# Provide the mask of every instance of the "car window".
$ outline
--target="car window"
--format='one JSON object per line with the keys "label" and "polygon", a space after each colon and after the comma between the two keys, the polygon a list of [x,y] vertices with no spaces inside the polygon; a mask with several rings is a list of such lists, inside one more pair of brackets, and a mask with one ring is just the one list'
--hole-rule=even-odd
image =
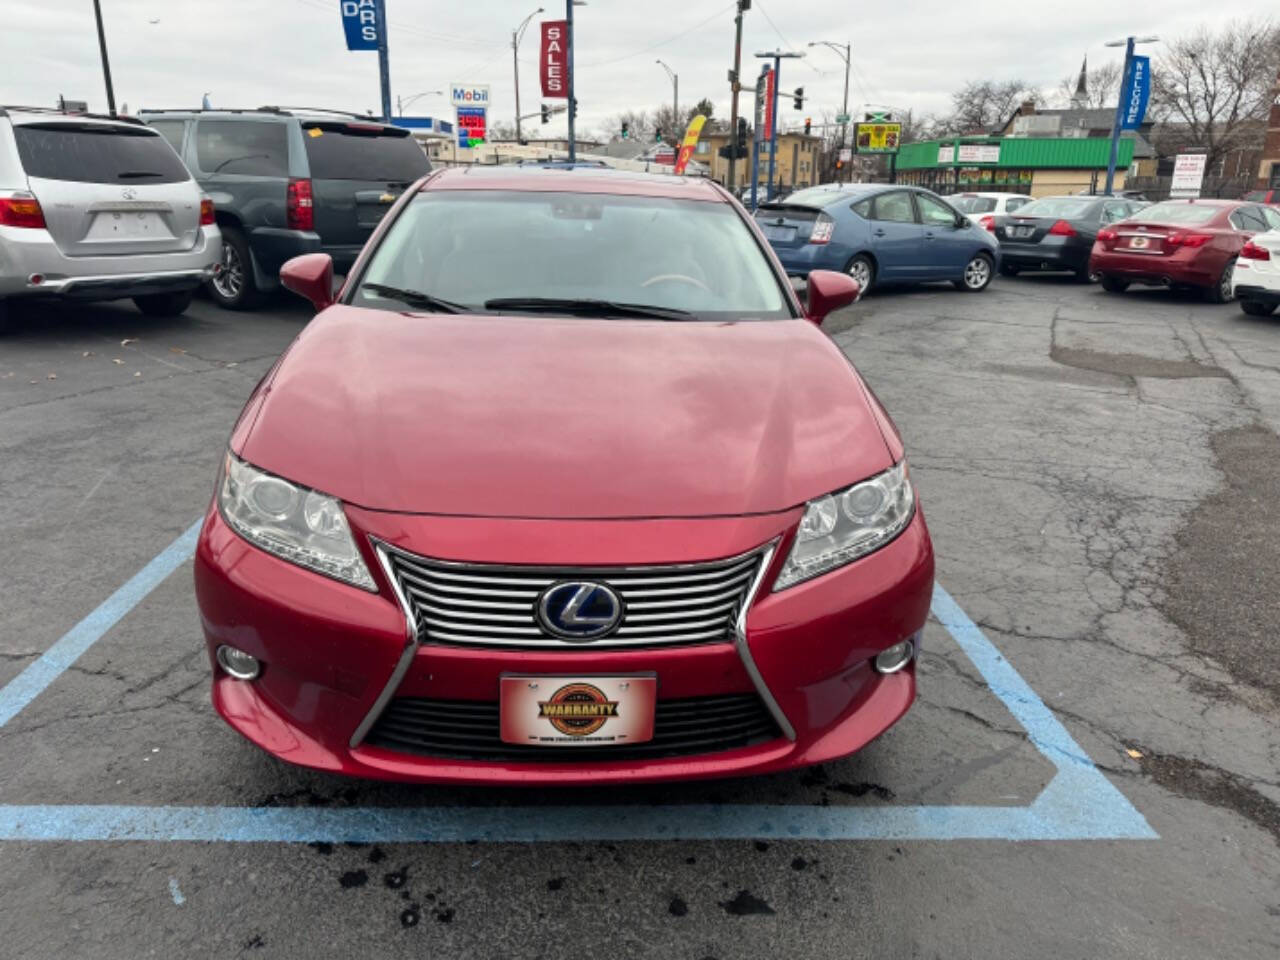
{"label": "car window", "polygon": [[366,287],[371,283],[416,290],[476,309],[487,301],[504,298],[602,299],[691,311],[700,319],[790,318],[789,303],[753,233],[731,205],[665,198],[622,195],[451,189],[420,193],[394,222],[375,250],[350,303],[402,311],[405,305]]}
{"label": "car window", "polygon": [[1048,197],[1032,201],[1021,208],[1018,212],[1018,216],[1035,217],[1077,219],[1086,219],[1096,201],[1088,197]]}
{"label": "car window", "polygon": [[977,214],[995,211],[997,201],[993,198],[984,197],[950,196],[946,200],[957,210],[966,214]]}
{"label": "car window", "polygon": [[174,152],[160,135],[148,127],[81,123],[48,122],[14,125],[13,132],[21,163],[28,176],[43,179],[97,183],[161,184],[187,181],[191,176]]}
{"label": "car window", "polygon": [[1206,223],[1215,218],[1221,211],[1221,207],[1190,203],[1186,201],[1166,201],[1142,209],[1142,219],[1151,222],[1194,225]]}
{"label": "car window", "polygon": [[1102,223],[1113,223],[1125,219],[1129,212],[1130,207],[1128,203],[1119,201],[1114,201],[1103,204],[1102,214]]}
{"label": "car window", "polygon": [[787,197],[787,202],[822,207],[828,205],[839,196],[842,188],[830,186],[817,186],[798,190]]}
{"label": "car window", "polygon": [[921,218],[924,224],[929,225],[950,226],[956,224],[956,212],[939,200],[926,194],[916,193],[916,200],[919,206]]}
{"label": "car window", "polygon": [[851,208],[854,212],[865,219],[871,219],[871,209],[874,198],[867,198],[852,204]]}
{"label": "car window", "polygon": [[1241,224],[1240,229],[1254,232],[1267,230],[1267,224],[1259,207],[1244,207],[1236,211]]}
{"label": "car window", "polygon": [[1010,198],[1006,204],[1006,211],[1011,213],[1025,206],[1031,202],[1030,197],[1021,197],[1017,198]]}
{"label": "car window", "polygon": [[1261,211],[1267,223],[1270,230],[1280,230],[1280,212],[1268,207],[1263,207]]}
{"label": "car window", "polygon": [[370,124],[337,123],[303,124],[304,141],[312,178],[334,180],[415,181],[430,170],[430,165],[423,150],[413,137],[402,131]]}
{"label": "car window", "polygon": [[181,155],[185,121],[179,120],[159,120],[148,122],[148,125],[159,133],[168,141],[175,151]]}
{"label": "car window", "polygon": [[872,207],[872,219],[881,221],[913,223],[916,219],[909,192],[903,191],[894,191],[877,195],[874,199]]}
{"label": "car window", "polygon": [[288,175],[288,150],[285,123],[272,121],[228,120],[200,119],[196,129],[196,143],[197,163],[202,171],[212,174],[234,174],[283,177]]}

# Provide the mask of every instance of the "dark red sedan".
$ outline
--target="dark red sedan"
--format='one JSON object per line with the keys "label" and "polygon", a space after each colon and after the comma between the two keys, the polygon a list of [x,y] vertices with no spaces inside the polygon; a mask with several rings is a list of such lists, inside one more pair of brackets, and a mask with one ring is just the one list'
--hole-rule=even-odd
{"label": "dark red sedan", "polygon": [[1224,303],[1232,298],[1232,271],[1241,249],[1253,234],[1269,229],[1262,209],[1255,204],[1229,200],[1190,199],[1165,201],[1145,208],[1129,219],[1100,230],[1092,250],[1089,265],[1090,272],[1099,276],[1103,288],[1110,292],[1122,292],[1132,283],[1171,287],[1199,288],[1211,302]]}
{"label": "dark red sedan", "polygon": [[752,219],[722,188],[705,181],[597,170],[506,168],[439,171],[406,192],[379,227],[335,299],[328,256],[313,254],[285,264],[284,285],[311,298],[319,312],[253,393],[235,427],[198,544],[195,576],[218,713],[255,744],[289,762],[358,776],[430,782],[592,784],[755,774],[827,761],[856,751],[896,722],[915,699],[915,660],[932,593],[933,552],[895,426],[843,354],[818,328],[826,313],[856,300],[857,284],[843,274],[813,272],[803,307]]}

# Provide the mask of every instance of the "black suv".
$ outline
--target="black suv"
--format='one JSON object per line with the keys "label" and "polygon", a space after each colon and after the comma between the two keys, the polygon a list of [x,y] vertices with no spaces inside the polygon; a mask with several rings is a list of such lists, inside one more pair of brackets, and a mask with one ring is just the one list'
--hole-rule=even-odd
{"label": "black suv", "polygon": [[264,107],[244,110],[141,110],[138,117],[168,139],[214,204],[223,239],[223,271],[208,284],[211,296],[222,306],[240,310],[254,306],[265,292],[278,288],[278,268],[291,257],[310,252],[330,253],[339,274],[349,268],[386,210],[402,191],[431,169],[427,156],[408,131],[357,115],[307,108]]}

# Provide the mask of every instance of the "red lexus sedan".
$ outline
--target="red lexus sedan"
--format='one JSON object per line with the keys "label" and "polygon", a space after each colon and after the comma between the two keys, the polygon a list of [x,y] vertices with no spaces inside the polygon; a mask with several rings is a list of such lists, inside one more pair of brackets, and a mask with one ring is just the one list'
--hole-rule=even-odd
{"label": "red lexus sedan", "polygon": [[1109,292],[1123,292],[1133,283],[1171,287],[1199,288],[1210,302],[1221,303],[1231,300],[1233,267],[1242,247],[1254,233],[1268,229],[1260,207],[1233,200],[1198,199],[1164,201],[1145,208],[1126,220],[1100,230],[1092,250],[1089,265],[1090,272],[1100,277],[1102,287]]}
{"label": "red lexus sedan", "polygon": [[915,659],[933,588],[933,552],[895,426],[819,323],[859,294],[851,277],[815,271],[802,307],[754,222],[723,188],[706,181],[600,170],[504,168],[438,171],[408,190],[385,217],[335,299],[329,257],[315,253],[286,263],[283,284],[311,299],[319,312],[256,388],[235,425],[199,541],[194,574],[219,714],[243,736],[285,761],[323,770],[405,781],[504,784],[600,784],[764,773],[830,760],[856,751],[896,722],[915,699]]}

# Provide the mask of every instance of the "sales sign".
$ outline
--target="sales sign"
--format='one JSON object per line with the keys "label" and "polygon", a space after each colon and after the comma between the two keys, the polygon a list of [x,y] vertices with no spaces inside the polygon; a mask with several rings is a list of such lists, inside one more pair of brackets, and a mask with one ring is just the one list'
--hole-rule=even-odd
{"label": "sales sign", "polygon": [[702,129],[707,119],[704,114],[696,114],[691,120],[689,124],[676,159],[673,172],[677,175],[683,174],[696,146]]}
{"label": "sales sign", "polygon": [[1148,56],[1132,57],[1131,65],[1122,88],[1121,110],[1121,130],[1136,130],[1142,125],[1149,99],[1151,86],[1150,63]]}
{"label": "sales sign", "polygon": [[956,149],[956,159],[962,163],[998,163],[1000,158],[1000,144],[959,144]]}
{"label": "sales sign", "polygon": [[773,107],[776,88],[775,73],[772,68],[766,68],[764,72],[758,77],[756,87],[755,138],[757,142],[770,141],[773,127]]}
{"label": "sales sign", "polygon": [[1198,198],[1200,194],[1207,158],[1205,154],[1178,154],[1175,159],[1174,169],[1170,187],[1170,198]]}
{"label": "sales sign", "polygon": [[460,106],[456,108],[458,144],[462,149],[476,146],[484,142],[486,137],[486,118],[487,110],[483,107],[468,107]]}
{"label": "sales sign", "polygon": [[373,51],[378,49],[378,30],[376,5],[375,0],[340,0],[340,8],[348,51]]}
{"label": "sales sign", "polygon": [[862,122],[855,125],[855,144],[859,153],[894,153],[898,151],[901,128],[901,123]]}
{"label": "sales sign", "polygon": [[569,70],[567,60],[568,38],[568,25],[566,20],[542,21],[541,30],[540,71],[542,96],[549,99],[556,98],[568,99],[569,94]]}

